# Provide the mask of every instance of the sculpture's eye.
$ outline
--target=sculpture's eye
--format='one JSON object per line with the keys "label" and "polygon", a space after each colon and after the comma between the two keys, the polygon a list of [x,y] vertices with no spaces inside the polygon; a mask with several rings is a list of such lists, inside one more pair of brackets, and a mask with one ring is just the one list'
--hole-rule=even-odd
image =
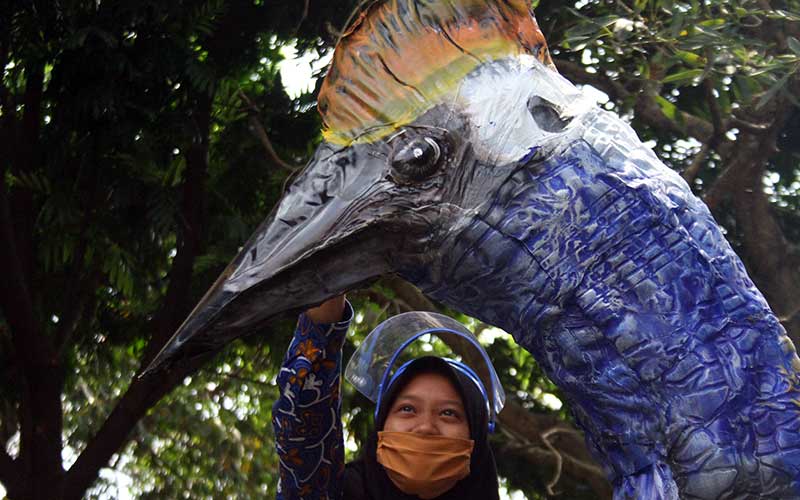
{"label": "sculpture's eye", "polygon": [[533,96],[528,102],[528,107],[529,111],[539,127],[545,131],[555,133],[562,131],[568,125],[569,120],[561,117],[555,106],[550,102],[537,96]]}
{"label": "sculpture's eye", "polygon": [[392,154],[391,162],[392,170],[402,179],[414,181],[422,180],[434,173],[439,165],[442,155],[441,147],[435,139],[428,137],[418,137],[409,141],[398,143]]}

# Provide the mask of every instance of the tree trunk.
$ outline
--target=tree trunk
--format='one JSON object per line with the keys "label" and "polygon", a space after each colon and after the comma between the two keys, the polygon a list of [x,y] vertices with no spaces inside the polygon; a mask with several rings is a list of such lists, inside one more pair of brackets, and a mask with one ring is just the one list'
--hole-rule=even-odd
{"label": "tree trunk", "polygon": [[777,152],[776,141],[792,111],[791,103],[775,99],[772,107],[756,118],[760,121],[772,122],[771,126],[760,132],[742,131],[737,139],[735,149],[722,158],[725,169],[709,191],[705,200],[713,212],[717,213],[724,207],[731,207],[735,218],[736,227],[742,238],[740,254],[755,284],[764,295],[772,309],[781,320],[795,346],[800,346],[800,288],[800,255],[787,241],[777,220],[763,186],[764,175],[770,158]]}
{"label": "tree trunk", "polygon": [[[209,137],[213,96],[203,92],[196,92],[193,96],[195,107],[191,115],[190,128],[194,133],[186,150],[186,162],[180,207],[177,251],[173,261],[168,289],[162,306],[153,322],[154,332],[140,363],[142,368],[148,364],[174,332],[188,311],[192,273],[195,260],[202,250],[205,238],[206,214],[204,205],[205,195],[205,185],[208,169]],[[177,367],[169,372],[142,379],[135,379],[110,414],[98,432],[92,438],[68,472],[64,500],[80,500],[86,491],[97,478],[101,468],[107,465],[113,455],[123,447],[136,423],[161,399],[186,377],[200,367],[210,356],[203,356]]]}
{"label": "tree trunk", "polygon": [[[62,421],[61,395],[63,387],[64,375],[51,339],[41,327],[37,306],[34,302],[31,287],[34,282],[33,261],[35,254],[33,231],[34,211],[32,193],[26,189],[14,189],[6,196],[5,177],[0,182],[0,223],[2,275],[0,297],[3,312],[11,333],[13,349],[18,372],[22,375],[19,381],[21,400],[19,405],[20,449],[18,458],[10,461],[4,450],[4,469],[17,474],[16,482],[12,480],[12,494],[18,497],[33,500],[59,498],[62,491],[64,474],[61,457]],[[37,62],[26,66],[26,85],[23,97],[24,111],[20,122],[9,116],[6,131],[15,135],[19,146],[11,160],[12,173],[19,175],[31,174],[37,161],[44,73],[43,63]]]}

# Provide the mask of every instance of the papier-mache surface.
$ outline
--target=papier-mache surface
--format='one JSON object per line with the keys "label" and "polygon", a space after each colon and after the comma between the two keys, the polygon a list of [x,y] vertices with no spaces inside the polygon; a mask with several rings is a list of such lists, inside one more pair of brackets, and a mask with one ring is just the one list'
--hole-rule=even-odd
{"label": "papier-mache surface", "polygon": [[377,1],[365,9],[340,40],[330,69],[322,85],[318,101],[325,128],[324,137],[328,142],[345,145],[355,142],[371,142],[386,136],[396,129],[411,122],[452,93],[467,74],[482,63],[521,54],[529,54],[552,66],[545,39],[534,18],[527,1],[520,0],[500,1],[488,0],[411,2],[403,0]]}

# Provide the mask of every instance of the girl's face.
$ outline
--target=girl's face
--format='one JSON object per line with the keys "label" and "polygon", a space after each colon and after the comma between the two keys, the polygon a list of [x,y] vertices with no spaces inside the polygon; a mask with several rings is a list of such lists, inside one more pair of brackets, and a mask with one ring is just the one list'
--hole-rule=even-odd
{"label": "girl's face", "polygon": [[384,424],[383,431],[392,431],[409,432],[465,439],[470,439],[470,430],[463,402],[458,392],[449,379],[437,373],[421,373],[413,378],[399,393],[393,403]]}

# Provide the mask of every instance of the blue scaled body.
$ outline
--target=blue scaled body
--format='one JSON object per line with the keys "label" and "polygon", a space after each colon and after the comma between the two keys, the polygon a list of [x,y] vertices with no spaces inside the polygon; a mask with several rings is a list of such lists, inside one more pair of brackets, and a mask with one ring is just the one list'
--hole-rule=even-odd
{"label": "blue scaled body", "polygon": [[795,349],[703,203],[694,196],[684,182],[640,143],[631,129],[616,117],[599,110],[584,118],[585,134],[543,162],[524,164],[497,190],[487,209],[475,215],[465,230],[453,235],[438,281],[426,281],[426,273],[409,275],[431,296],[511,332],[518,343],[530,351],[567,397],[593,451],[615,485],[615,499],[707,499],[800,499],[800,390]]}

